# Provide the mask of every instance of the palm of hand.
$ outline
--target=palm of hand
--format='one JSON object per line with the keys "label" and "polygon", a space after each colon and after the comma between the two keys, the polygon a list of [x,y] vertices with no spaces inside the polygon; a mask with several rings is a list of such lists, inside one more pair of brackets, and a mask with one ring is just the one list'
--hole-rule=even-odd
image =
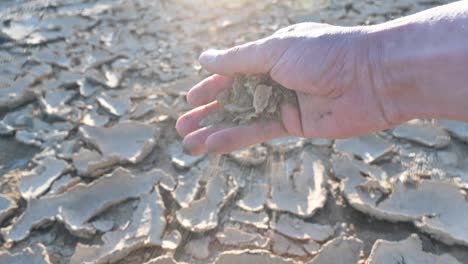
{"label": "palm of hand", "polygon": [[294,31],[282,29],[278,35],[294,40],[275,64],[270,73],[273,79],[286,87],[297,91],[299,100],[300,128],[292,114],[283,118],[284,127],[289,131],[300,131],[300,133],[289,133],[298,136],[309,137],[342,138],[356,136],[371,131],[379,130],[390,126],[379,97],[380,85],[380,77],[373,68],[368,54],[369,50],[359,37],[360,32],[345,32],[342,28],[313,24],[299,24]]}

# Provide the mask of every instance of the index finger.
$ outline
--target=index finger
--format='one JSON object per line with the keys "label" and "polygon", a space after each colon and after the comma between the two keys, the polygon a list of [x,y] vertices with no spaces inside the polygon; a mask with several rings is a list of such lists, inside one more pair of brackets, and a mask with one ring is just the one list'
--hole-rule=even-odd
{"label": "index finger", "polygon": [[249,125],[232,127],[217,131],[207,137],[205,144],[207,149],[211,152],[221,154],[228,153],[255,144],[267,141],[276,138],[287,136],[290,134],[288,132],[280,122],[276,121],[269,121],[267,122],[256,122]]}
{"label": "index finger", "polygon": [[216,97],[222,90],[227,89],[231,87],[233,82],[233,78],[231,77],[215,74],[206,78],[194,86],[188,91],[187,96],[187,100],[191,107],[196,107],[210,103],[214,101]]}

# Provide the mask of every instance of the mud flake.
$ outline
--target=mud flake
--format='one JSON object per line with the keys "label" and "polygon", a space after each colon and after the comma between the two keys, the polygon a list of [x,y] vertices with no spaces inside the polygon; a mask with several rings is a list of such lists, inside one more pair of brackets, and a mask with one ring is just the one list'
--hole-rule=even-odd
{"label": "mud flake", "polygon": [[191,156],[184,153],[183,154],[183,149],[182,144],[178,143],[174,143],[169,146],[169,152],[171,156],[171,160],[172,162],[177,168],[182,169],[187,169],[191,167],[203,159],[207,155]]}
{"label": "mud flake", "polygon": [[251,169],[248,182],[242,191],[242,197],[238,200],[236,204],[241,208],[247,211],[251,211],[255,212],[264,209],[268,197],[269,187],[263,174],[263,172],[260,172],[254,169]]}
{"label": "mud flake", "polygon": [[401,125],[392,130],[392,133],[394,137],[405,139],[421,144],[425,146],[437,148],[442,148],[448,146],[450,142],[450,137],[448,133],[441,127],[429,122],[425,122],[420,120],[413,120]]}
{"label": "mud flake", "polygon": [[13,135],[15,133],[15,129],[9,125],[4,123],[3,121],[0,121],[0,136],[4,136]]}
{"label": "mud flake", "polygon": [[51,264],[48,253],[44,245],[38,244],[30,248],[31,247],[25,248],[22,251],[15,254],[12,254],[8,252],[4,252],[0,253],[0,263],[19,264],[26,264],[24,263],[33,264]]}
{"label": "mud flake", "polygon": [[42,142],[39,134],[35,132],[32,132],[24,130],[19,130],[21,131],[17,131],[15,135],[15,139],[19,142],[23,143],[23,144],[35,146],[40,148],[41,146],[42,148]]}
{"label": "mud flake", "polygon": [[18,188],[23,198],[27,199],[36,198],[46,192],[55,180],[61,176],[67,169],[67,162],[52,157],[48,157],[38,162],[37,167],[30,172],[23,175],[20,179],[19,183]]}
{"label": "mud flake", "polygon": [[234,78],[232,88],[224,91],[217,95],[217,100],[220,106],[220,110],[200,122],[200,125],[207,126],[222,122],[234,124],[245,124],[257,121],[280,120],[280,110],[278,106],[282,103],[287,102],[297,106],[297,96],[294,92],[285,88],[271,80],[267,75],[248,75],[244,76],[240,75]]}
{"label": "mud flake", "polygon": [[342,264],[357,263],[362,249],[363,245],[362,241],[356,238],[352,237],[339,237],[328,242],[320,249],[316,257],[315,257],[310,261],[306,264]]}
{"label": "mud flake", "polygon": [[230,221],[241,223],[243,224],[255,226],[256,228],[263,229],[268,229],[269,216],[263,211],[257,212],[253,212],[236,209],[232,210],[231,210],[229,218]]}
{"label": "mud flake", "polygon": [[96,147],[105,159],[118,159],[121,163],[129,162],[134,164],[139,162],[149,154],[153,149],[156,143],[157,134],[154,126],[138,122],[127,121],[129,122],[125,122],[119,123],[111,127],[80,126],[79,132],[83,140]]}
{"label": "mud flake", "polygon": [[301,240],[312,240],[316,241],[323,242],[330,238],[334,234],[334,230],[333,226],[316,224],[306,222],[301,219],[290,216],[286,214],[279,215],[278,221],[272,221],[269,226],[274,230],[284,235],[294,239]]}
{"label": "mud flake", "polygon": [[173,257],[167,256],[160,256],[156,258],[144,263],[145,264],[177,264],[181,262],[176,262]]}
{"label": "mud flake", "polygon": [[468,143],[468,123],[455,121],[447,120],[441,120],[440,119],[439,124],[447,130],[450,134],[459,139],[463,141]]}
{"label": "mud flake", "polygon": [[171,231],[166,233],[162,239],[162,243],[161,247],[168,250],[176,250],[182,241],[182,237],[181,233],[177,230],[173,230]]}
{"label": "mud flake", "polygon": [[377,218],[393,222],[413,222],[418,229],[447,244],[455,244],[468,245],[468,229],[467,222],[463,220],[468,217],[468,204],[461,190],[462,186],[455,182],[438,180],[419,180],[416,184],[411,185],[399,179],[392,181],[390,186],[392,191],[385,199],[377,203],[381,196],[372,196],[361,188],[356,188],[361,184],[370,178],[369,177],[382,180],[380,177],[373,176],[378,174],[370,171],[377,170],[377,167],[371,167],[359,161],[352,161],[346,158],[340,158],[340,159],[332,161],[335,173],[338,177],[343,179],[343,192],[345,197],[352,207],[364,213],[368,214]]}
{"label": "mud flake", "polygon": [[80,184],[76,185],[63,194],[52,196],[46,196],[36,199],[29,200],[26,208],[22,215],[14,222],[12,226],[2,229],[1,231],[6,241],[20,241],[27,237],[32,229],[43,225],[48,222],[56,220],[64,223],[67,229],[75,235],[82,237],[87,237],[95,232],[94,227],[87,223],[90,219],[111,206],[122,202],[130,198],[137,198],[151,190],[155,184],[161,183],[162,187],[164,182],[171,181],[171,177],[164,172],[157,169],[138,175],[132,174],[127,170],[118,167],[115,171],[98,179],[90,184]]}
{"label": "mud flake", "polygon": [[375,162],[385,157],[391,153],[394,148],[393,144],[382,138],[374,134],[366,135],[349,139],[336,140],[334,148],[337,151],[354,155],[365,161],[366,163],[370,163]]}
{"label": "mud flake", "polygon": [[285,162],[295,163],[299,160],[299,164],[290,164],[286,165],[284,161],[272,162],[270,170],[271,175],[269,179],[271,187],[270,193],[270,197],[267,202],[268,205],[272,210],[285,211],[301,216],[311,216],[320,208],[324,206],[327,196],[327,191],[325,187],[326,181],[326,171],[323,162],[317,157],[303,151],[299,159],[290,158]]}
{"label": "mud flake", "polygon": [[30,86],[34,80],[28,76],[23,78],[19,78],[12,83],[12,84],[0,89],[0,109],[4,108],[5,109],[12,109],[23,104],[33,100],[37,97]]}
{"label": "mud flake", "polygon": [[256,86],[254,95],[253,100],[253,105],[255,109],[255,113],[258,114],[262,112],[267,108],[272,92],[273,87],[261,84]]}
{"label": "mud flake", "polygon": [[33,105],[28,105],[13,111],[8,112],[4,117],[3,120],[4,123],[16,129],[26,127],[31,121],[34,116],[34,113],[35,109]]}
{"label": "mud flake", "polygon": [[100,94],[102,95],[97,96],[97,100],[100,106],[102,107],[110,113],[114,115],[119,117],[122,116],[128,112],[131,106],[131,102],[130,99],[121,97],[113,97],[105,93]]}
{"label": "mud flake", "polygon": [[248,247],[265,248],[269,243],[269,239],[258,234],[254,233],[247,232],[235,227],[226,227],[215,235],[218,241],[223,245],[227,246]]}
{"label": "mud flake", "polygon": [[113,88],[114,89],[118,87],[120,85],[121,79],[122,78],[118,73],[110,71],[111,70],[106,70],[105,73],[106,82],[105,83],[109,88]]}
{"label": "mud flake", "polygon": [[307,242],[303,247],[307,253],[308,252],[311,255],[316,255],[320,249],[321,247],[321,245],[320,244],[316,242],[311,240],[312,241]]}
{"label": "mud flake", "polygon": [[103,174],[112,168],[112,166],[118,164],[119,160],[114,158],[108,159],[105,158],[96,151],[91,150],[84,148],[82,148],[72,156],[72,161],[75,168],[80,176],[91,177],[97,177]]}
{"label": "mud flake", "polygon": [[79,92],[81,96],[85,97],[89,97],[98,91],[99,89],[98,85],[92,82],[87,79],[81,79],[83,80],[79,80],[77,83],[79,87]]}
{"label": "mud flake", "polygon": [[279,234],[272,231],[270,231],[267,235],[271,238],[271,242],[272,246],[271,245],[272,252],[278,255],[285,255],[295,257],[305,257],[307,254],[303,248],[297,243]]}
{"label": "mud flake", "polygon": [[96,220],[91,222],[91,223],[97,231],[104,232],[108,232],[113,229],[115,224],[114,221],[105,219],[98,219]]}
{"label": "mud flake", "polygon": [[139,103],[131,110],[130,117],[132,119],[140,119],[144,117],[146,115],[153,112],[157,109],[156,103],[153,101],[144,101],[140,103]]}
{"label": "mud flake", "polygon": [[66,116],[70,114],[73,110],[67,103],[76,95],[76,91],[61,89],[62,88],[58,89],[52,90],[46,92],[45,96],[39,98],[38,102],[45,114],[62,119],[66,119]]}
{"label": "mud flake", "polygon": [[244,196],[236,203],[242,209],[255,212],[263,209],[267,201],[268,187],[266,184],[258,183],[251,183],[244,192]]}
{"label": "mud flake", "polygon": [[296,263],[295,261],[274,255],[268,251],[264,250],[235,250],[231,251],[225,251],[219,255],[215,262],[217,264],[234,264],[238,263],[249,264],[265,263],[276,264],[291,264]]}
{"label": "mud flake", "polygon": [[109,121],[109,116],[105,115],[100,115],[96,110],[92,110],[84,115],[81,121],[82,124],[90,126],[105,126]]}
{"label": "mud flake", "polygon": [[189,241],[185,246],[185,249],[187,253],[197,259],[202,260],[206,259],[208,258],[210,254],[210,250],[209,246],[211,242],[211,238],[209,236],[205,236],[202,238],[194,239]]}
{"label": "mud flake", "polygon": [[438,255],[423,251],[422,246],[422,242],[417,235],[414,234],[406,239],[399,241],[388,241],[380,239],[375,242],[370,255],[367,261],[369,264],[392,263],[399,260],[399,263],[418,263],[437,264],[441,263],[448,264],[461,264],[457,260],[448,254]]}
{"label": "mud flake", "polygon": [[130,253],[130,252],[142,247],[153,246],[161,246],[162,242],[161,240],[166,224],[164,213],[164,207],[160,193],[156,188],[153,193],[144,195],[141,199],[133,215],[131,222],[128,226],[121,229],[103,234],[104,245],[89,246],[82,244],[78,244],[75,252],[71,259],[70,263],[74,264],[89,263],[113,263],[121,259]]}
{"label": "mud flake", "polygon": [[218,219],[221,208],[225,205],[227,201],[237,190],[236,188],[230,188],[226,180],[225,175],[218,174],[213,176],[207,183],[206,188],[206,196],[198,200],[195,200],[189,203],[187,207],[182,208],[176,212],[176,217],[179,223],[185,228],[193,232],[204,232],[215,228],[218,224]]}
{"label": "mud flake", "polygon": [[187,173],[181,174],[177,176],[177,186],[175,190],[171,193],[172,197],[176,200],[179,205],[183,207],[187,207],[194,199],[199,187],[199,181],[203,175],[202,174],[199,169],[195,168],[191,168]]}
{"label": "mud flake", "polygon": [[0,224],[14,212],[18,207],[17,203],[13,200],[7,196],[0,194]]}

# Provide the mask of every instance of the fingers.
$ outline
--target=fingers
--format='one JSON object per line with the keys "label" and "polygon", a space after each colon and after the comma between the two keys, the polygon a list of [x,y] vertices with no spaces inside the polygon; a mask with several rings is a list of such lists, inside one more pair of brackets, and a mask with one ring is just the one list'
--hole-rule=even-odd
{"label": "fingers", "polygon": [[184,152],[193,156],[197,156],[202,154],[208,151],[208,149],[205,143],[207,138],[211,135],[226,128],[218,126],[213,126],[202,128],[189,134],[184,138],[183,143]]}
{"label": "fingers", "polygon": [[190,89],[187,95],[187,100],[191,107],[196,107],[213,102],[216,98],[217,94],[222,90],[230,88],[232,86],[233,78],[224,76],[221,75],[215,74],[203,80]]}
{"label": "fingers", "polygon": [[208,50],[201,54],[199,60],[202,67],[211,72],[228,76],[232,76],[238,73],[252,74],[269,72],[276,62],[281,56],[287,48],[286,39],[272,38],[263,39],[248,43],[225,50]]}
{"label": "fingers", "polygon": [[264,123],[256,123],[246,126],[240,126],[221,130],[210,135],[206,140],[205,144],[208,151],[220,154],[227,153],[258,143],[270,140],[275,138],[287,136],[289,134],[279,122],[266,122]]}
{"label": "fingers", "polygon": [[298,109],[294,106],[286,104],[281,107],[281,111],[285,125],[277,121],[261,122],[254,123],[250,125],[229,128],[221,125],[201,128],[198,123],[207,115],[217,110],[218,106],[218,102],[213,102],[207,105],[198,107],[185,114],[178,119],[176,124],[176,128],[179,134],[184,137],[183,144],[185,151],[191,155],[199,155],[205,152],[209,151],[221,154],[230,152],[254,144],[289,135],[302,136],[302,128]]}
{"label": "fingers", "polygon": [[200,106],[196,108],[191,110],[180,117],[179,118],[176,123],[176,129],[180,136],[184,137],[188,134],[192,132],[201,128],[199,124],[202,119],[209,114],[215,112],[218,108],[218,102],[213,102],[206,105]]}

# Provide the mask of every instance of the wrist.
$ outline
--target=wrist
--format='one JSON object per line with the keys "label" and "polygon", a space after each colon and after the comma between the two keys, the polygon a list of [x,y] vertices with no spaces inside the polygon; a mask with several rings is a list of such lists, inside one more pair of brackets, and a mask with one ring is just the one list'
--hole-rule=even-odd
{"label": "wrist", "polygon": [[383,84],[378,89],[388,115],[393,122],[400,123],[415,118],[437,118],[456,119],[468,121],[466,115],[459,109],[466,108],[466,101],[468,97],[468,76],[467,71],[468,63],[468,28],[464,25],[468,24],[468,11],[461,12],[448,5],[411,16],[368,28],[368,37],[370,44],[370,52],[375,54],[374,58]]}
{"label": "wrist", "polygon": [[357,51],[358,57],[362,58],[360,62],[356,65],[359,69],[360,74],[356,80],[360,80],[356,85],[361,86],[368,86],[370,91],[374,93],[381,112],[388,126],[396,125],[411,119],[414,114],[407,101],[412,101],[411,97],[416,97],[415,92],[417,88],[412,85],[412,74],[407,70],[403,70],[406,66],[404,56],[392,54],[399,50],[391,48],[391,39],[399,37],[395,33],[378,25],[379,26],[365,26],[358,28],[362,33],[358,45],[359,47]]}
{"label": "wrist", "polygon": [[418,112],[422,109],[419,98],[420,98],[421,90],[416,76],[420,75],[417,71],[422,63],[421,59],[416,58],[415,54],[411,51],[412,49],[404,39],[406,35],[411,35],[411,25],[403,25],[394,28],[383,25],[369,27],[368,39],[369,43],[369,56],[370,66],[374,68],[374,79],[379,80],[380,85],[374,84],[376,92],[382,103],[382,107],[387,118],[391,124],[399,124],[423,114]]}

